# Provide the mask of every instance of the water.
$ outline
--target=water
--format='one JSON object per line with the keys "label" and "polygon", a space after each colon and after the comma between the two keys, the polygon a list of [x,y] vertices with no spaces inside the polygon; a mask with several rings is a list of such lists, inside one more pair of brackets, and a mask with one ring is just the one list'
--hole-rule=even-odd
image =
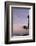
{"label": "water", "polygon": [[21,28],[23,29],[18,30],[20,29],[13,31],[13,36],[22,36],[29,35],[29,29],[26,29],[28,30]]}

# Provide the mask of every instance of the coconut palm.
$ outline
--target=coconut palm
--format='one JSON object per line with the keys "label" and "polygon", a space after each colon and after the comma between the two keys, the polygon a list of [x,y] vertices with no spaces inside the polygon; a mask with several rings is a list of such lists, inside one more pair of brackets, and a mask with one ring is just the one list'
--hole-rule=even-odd
{"label": "coconut palm", "polygon": [[28,26],[23,26],[23,28],[27,30],[28,28],[29,30],[29,15],[27,16],[28,20]]}

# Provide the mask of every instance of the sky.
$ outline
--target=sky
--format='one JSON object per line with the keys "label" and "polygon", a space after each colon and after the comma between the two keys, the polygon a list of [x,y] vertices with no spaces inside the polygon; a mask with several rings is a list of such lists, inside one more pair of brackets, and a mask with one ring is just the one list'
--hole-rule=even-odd
{"label": "sky", "polygon": [[27,26],[28,24],[28,18],[27,17],[29,13],[29,9],[23,8],[13,8],[13,30],[15,33],[18,29],[18,32],[21,28],[22,31],[22,28],[21,27],[25,25]]}

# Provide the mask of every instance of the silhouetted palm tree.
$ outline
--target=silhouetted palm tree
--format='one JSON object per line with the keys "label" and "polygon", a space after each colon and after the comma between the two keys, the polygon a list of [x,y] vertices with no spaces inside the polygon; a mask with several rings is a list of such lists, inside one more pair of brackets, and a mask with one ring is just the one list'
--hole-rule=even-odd
{"label": "silhouetted palm tree", "polygon": [[28,26],[23,26],[23,28],[27,30],[28,28],[29,30],[29,15],[27,16],[28,20]]}

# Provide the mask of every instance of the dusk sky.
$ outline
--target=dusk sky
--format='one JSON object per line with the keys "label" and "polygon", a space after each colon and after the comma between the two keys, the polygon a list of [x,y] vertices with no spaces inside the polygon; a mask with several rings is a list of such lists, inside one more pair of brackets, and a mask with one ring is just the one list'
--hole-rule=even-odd
{"label": "dusk sky", "polygon": [[18,29],[18,31],[23,28],[20,28],[25,25],[27,26],[28,24],[28,18],[27,17],[29,13],[29,9],[23,8],[25,9],[21,8],[13,8],[13,31],[17,31]]}

